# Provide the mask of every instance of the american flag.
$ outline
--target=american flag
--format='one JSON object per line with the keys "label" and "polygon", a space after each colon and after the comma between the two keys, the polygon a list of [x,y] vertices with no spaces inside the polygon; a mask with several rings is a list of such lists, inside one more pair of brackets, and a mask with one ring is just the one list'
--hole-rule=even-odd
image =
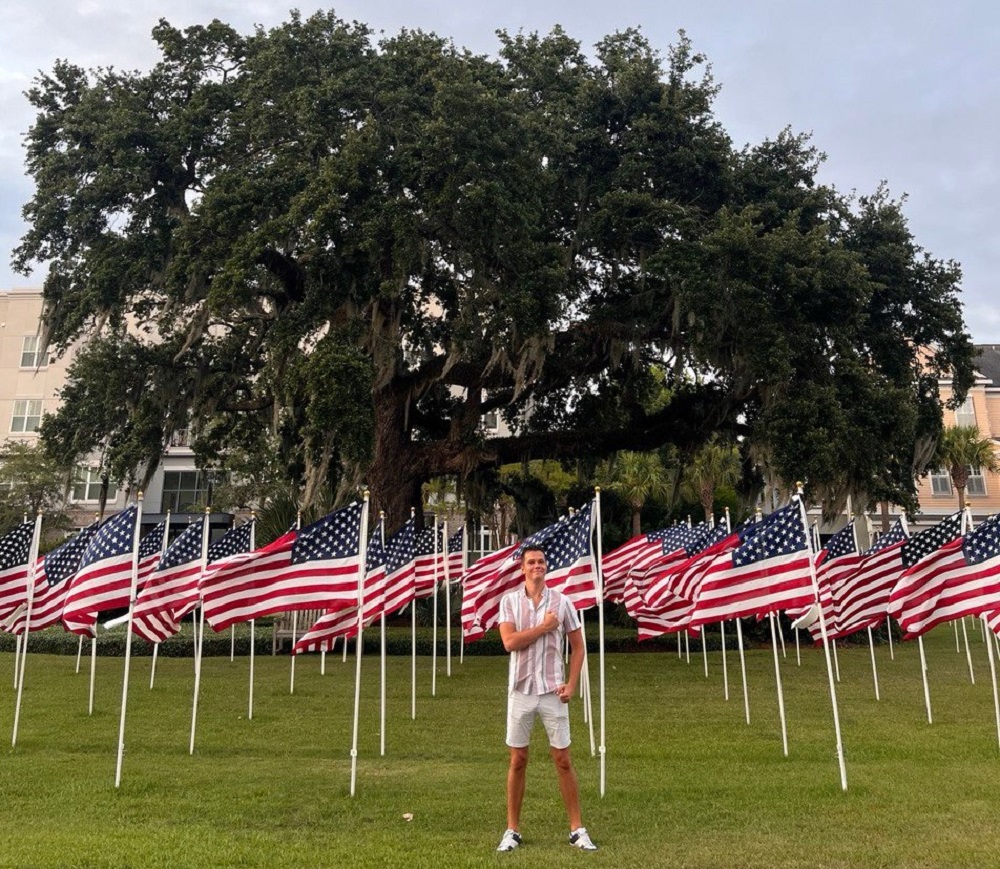
{"label": "american flag", "polygon": [[626,609],[630,616],[636,620],[638,637],[640,641],[685,629],[689,624],[694,605],[692,601],[668,594],[662,598],[661,604],[656,610],[648,607],[639,583],[632,576],[626,576],[623,599]]}
{"label": "american flag", "polygon": [[902,519],[897,519],[888,532],[882,535],[871,548],[862,553],[857,568],[852,572],[847,572],[839,577],[833,591],[835,598],[835,632],[837,636],[845,636],[868,627],[873,627],[882,621],[886,616],[890,593],[903,568],[900,549],[909,537]]}
{"label": "american flag", "polygon": [[[362,588],[363,626],[370,625],[384,609],[387,563],[387,551],[383,541],[384,519],[381,519],[367,546],[365,562],[365,577]],[[351,638],[357,634],[358,617],[357,594],[354,605],[326,611],[295,643],[292,653],[297,654],[329,650],[337,637]]]}
{"label": "american flag", "polygon": [[291,532],[257,553],[238,554],[220,560],[206,570],[203,581],[203,604],[205,617],[217,632],[237,622],[246,621],[279,612],[315,608],[329,609],[354,605],[357,598],[357,578],[361,556],[360,532],[363,513],[367,508],[366,502],[359,502],[334,512],[298,532]]}
{"label": "american flag", "polygon": [[965,536],[952,539],[904,571],[891,594],[888,612],[896,617],[908,638],[916,637],[943,622],[994,610],[1000,600],[1000,514],[994,514]]}
{"label": "american flag", "polygon": [[93,637],[96,633],[96,621],[100,612],[112,609],[127,608],[130,603],[133,569],[137,554],[135,547],[136,525],[139,510],[132,506],[104,522],[90,541],[81,559],[78,571],[72,580],[65,600],[62,621],[69,632]]}
{"label": "american flag", "polygon": [[166,519],[156,525],[141,538],[139,547],[138,568],[138,587],[141,588],[145,582],[156,568],[164,548],[164,535],[166,531]]}
{"label": "american flag", "polygon": [[[69,586],[68,580],[76,573],[83,555],[91,539],[97,532],[98,526],[96,522],[78,532],[75,536],[36,561],[35,580],[32,593],[30,631],[37,631],[60,623]],[[24,633],[26,625],[27,605],[26,601],[10,613],[5,623],[5,629],[12,633]]]}
{"label": "american flag", "polygon": [[450,584],[456,584],[460,582],[462,574],[465,568],[466,558],[466,537],[464,527],[460,528],[449,536],[447,544],[447,577]]}
{"label": "american flag", "polygon": [[465,641],[469,642],[480,637],[497,623],[502,596],[523,583],[520,561],[520,553],[529,546],[541,546],[546,558],[546,585],[563,593],[578,610],[597,604],[598,594],[592,547],[594,512],[591,502],[571,516],[565,517],[533,534],[520,544],[502,550],[506,555],[501,559],[498,552],[491,556],[491,564],[471,582],[468,578],[483,562],[476,563],[463,580],[462,624]]}
{"label": "american flag", "polygon": [[[819,590],[819,603],[829,637],[838,635],[836,625],[838,606],[837,590],[841,581],[855,571],[860,563],[861,554],[858,548],[854,520],[851,520],[846,526],[834,535],[816,557],[816,577]],[[807,626],[814,640],[822,640],[818,616]],[[794,621],[807,614],[810,608],[787,611],[788,616]]]}
{"label": "american flag", "polygon": [[624,598],[625,577],[638,575],[664,566],[680,558],[686,551],[685,547],[694,542],[700,532],[683,524],[638,535],[602,557],[602,573],[605,598],[612,602],[621,602]]}
{"label": "american flag", "polygon": [[207,562],[210,564],[237,554],[251,551],[253,540],[255,519],[229,530],[219,539],[209,544],[207,556]]}
{"label": "american flag", "polygon": [[419,598],[431,596],[437,583],[443,580],[444,574],[444,561],[443,530],[437,527],[426,527],[413,535],[413,540],[415,556],[415,596]]}
{"label": "american flag", "polygon": [[[653,609],[658,608],[662,603],[677,596],[694,601],[700,583],[705,572],[718,555],[732,550],[741,540],[741,528],[731,532],[725,523],[713,527],[703,526],[697,537],[684,547],[684,556],[673,560],[657,570],[649,572],[646,578],[648,603]],[[744,527],[751,527],[745,523]]]}
{"label": "american flag", "polygon": [[34,533],[34,522],[26,522],[0,538],[0,620],[4,619],[26,600],[30,551]]}
{"label": "american flag", "polygon": [[691,621],[691,628],[725,619],[764,614],[778,610],[808,606],[816,600],[812,578],[812,552],[802,506],[797,501],[768,515],[762,522],[745,528],[740,535],[742,542],[734,550],[720,554],[705,572],[698,589]]}
{"label": "american flag", "polygon": [[415,566],[414,543],[415,535],[413,519],[410,519],[386,541],[386,566],[385,589],[382,611],[387,615],[396,612],[413,600],[415,596]]}
{"label": "american flag", "polygon": [[138,594],[133,610],[133,633],[153,643],[160,643],[180,631],[180,620],[197,606],[199,599],[199,578],[202,568],[202,549],[206,517],[200,517],[186,528],[169,546],[163,554],[155,571]]}
{"label": "american flag", "polygon": [[490,586],[500,567],[518,549],[518,544],[513,544],[484,556],[464,572],[461,578],[463,592],[461,611],[461,620],[464,642],[469,643],[485,635],[485,629],[477,618],[476,611],[480,597],[488,593]]}

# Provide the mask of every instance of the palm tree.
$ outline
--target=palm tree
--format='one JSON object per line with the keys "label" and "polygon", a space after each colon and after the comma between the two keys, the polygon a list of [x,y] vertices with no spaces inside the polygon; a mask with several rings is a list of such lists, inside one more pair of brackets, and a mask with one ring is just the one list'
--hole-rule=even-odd
{"label": "palm tree", "polygon": [[653,452],[643,452],[621,451],[612,460],[609,470],[609,488],[621,495],[631,509],[632,536],[641,534],[641,511],[647,500],[666,499],[673,491],[673,470],[665,467],[658,454]]}
{"label": "palm tree", "polygon": [[994,444],[990,438],[982,437],[977,426],[956,426],[947,427],[942,434],[937,451],[937,461],[940,466],[946,468],[958,493],[959,509],[963,510],[965,506],[965,493],[971,469],[980,469],[995,473],[1000,471],[1000,461],[996,456]]}
{"label": "palm tree", "polygon": [[733,445],[720,442],[714,437],[701,447],[685,470],[685,483],[690,492],[701,504],[704,510],[706,522],[711,522],[713,515],[713,508],[716,490],[722,486],[733,485],[739,480],[741,472],[741,463],[738,449]]}

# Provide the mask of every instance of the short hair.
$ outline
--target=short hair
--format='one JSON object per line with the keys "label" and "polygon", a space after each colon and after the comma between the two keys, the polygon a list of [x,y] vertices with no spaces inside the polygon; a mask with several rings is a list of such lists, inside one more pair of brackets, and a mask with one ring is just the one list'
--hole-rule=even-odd
{"label": "short hair", "polygon": [[522,549],[520,553],[520,561],[523,562],[526,554],[529,552],[541,552],[544,558],[545,553],[543,548],[539,545],[529,544]]}

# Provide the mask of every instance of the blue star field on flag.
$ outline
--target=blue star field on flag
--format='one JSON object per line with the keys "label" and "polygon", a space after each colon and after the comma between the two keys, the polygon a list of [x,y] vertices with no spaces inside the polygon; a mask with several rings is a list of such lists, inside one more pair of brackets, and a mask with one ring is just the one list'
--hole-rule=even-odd
{"label": "blue star field on flag", "polygon": [[901,557],[904,568],[911,567],[930,554],[960,536],[962,524],[961,513],[957,512],[935,525],[908,538],[901,548]]}
{"label": "blue star field on flag", "polygon": [[651,532],[646,535],[649,542],[661,542],[661,552],[665,555],[686,547],[694,542],[700,532],[697,528],[693,528],[680,524]]}
{"label": "blue star field on flag", "polygon": [[98,561],[119,556],[132,551],[134,543],[135,527],[137,508],[133,506],[126,509],[102,524],[88,545],[81,558],[80,570]]}
{"label": "blue star field on flag", "polygon": [[796,502],[767,516],[762,523],[758,523],[758,532],[748,536],[742,544],[733,551],[732,560],[734,567],[744,566],[780,556],[789,555],[807,549],[809,542],[802,521],[800,507]]}
{"label": "blue star field on flag", "polygon": [[896,544],[907,540],[908,536],[903,527],[901,520],[898,518],[889,531],[881,536],[876,543],[862,554],[866,557],[873,555],[886,549]]}
{"label": "blue star field on flag", "polygon": [[572,516],[557,525],[555,531],[542,544],[546,559],[547,570],[553,572],[571,565],[590,552],[592,532],[592,503],[589,503]]}
{"label": "blue star field on flag", "polygon": [[[414,559],[414,522],[412,517],[386,541],[386,572],[391,575],[403,567]],[[431,551],[433,552],[433,538]]]}
{"label": "blue star field on flag", "polygon": [[827,544],[826,549],[827,552],[826,559],[830,560],[857,553],[856,535],[854,533],[854,525],[853,520],[850,523],[831,537]]}
{"label": "blue star field on flag", "polygon": [[211,563],[230,556],[250,551],[253,526],[253,519],[235,528],[230,529],[222,538],[213,542],[208,546],[207,561]]}
{"label": "blue star field on flag", "polygon": [[157,567],[157,573],[200,559],[202,554],[202,544],[204,517],[200,517],[188,525],[184,530],[168,547],[164,553]]}
{"label": "blue star field on flag", "polygon": [[369,540],[366,552],[365,566],[366,574],[369,574],[386,564],[386,552],[383,542],[383,534],[384,518],[380,520]]}
{"label": "blue star field on flag", "polygon": [[976,565],[1000,555],[1000,514],[994,514],[985,520],[973,531],[967,535],[963,544],[963,553],[969,565]]}
{"label": "blue star field on flag", "polygon": [[162,550],[163,544],[163,537],[166,525],[166,521],[162,521],[149,531],[141,538],[139,548],[139,557],[140,561],[158,553]]}
{"label": "blue star field on flag", "polygon": [[55,586],[65,581],[75,574],[79,568],[81,559],[85,550],[98,530],[98,524],[95,522],[80,531],[72,538],[44,556],[44,567],[46,579],[50,586]]}
{"label": "blue star field on flag", "polygon": [[336,511],[299,531],[292,548],[291,558],[292,564],[300,564],[308,561],[349,558],[358,554],[359,548],[360,525],[363,506],[363,502],[359,502]]}
{"label": "blue star field on flag", "polygon": [[415,556],[421,556],[434,555],[436,551],[441,553],[440,536],[439,531],[437,542],[437,548],[435,551],[435,536],[433,527],[426,527],[414,535],[413,545]]}
{"label": "blue star field on flag", "polygon": [[449,554],[457,554],[462,552],[463,548],[463,528],[461,527],[448,538],[447,548]]}
{"label": "blue star field on flag", "polygon": [[34,523],[25,522],[0,539],[0,571],[11,569],[28,563],[34,531]]}

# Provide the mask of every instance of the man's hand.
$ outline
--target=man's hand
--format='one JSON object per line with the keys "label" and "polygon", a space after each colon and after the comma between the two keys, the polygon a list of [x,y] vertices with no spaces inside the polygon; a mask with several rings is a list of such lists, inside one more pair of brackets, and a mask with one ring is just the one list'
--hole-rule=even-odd
{"label": "man's hand", "polygon": [[547,611],[544,619],[541,625],[545,633],[551,632],[557,630],[561,624],[558,617],[553,611]]}
{"label": "man's hand", "polygon": [[563,704],[569,703],[575,691],[569,684],[561,684],[556,690],[557,695]]}

